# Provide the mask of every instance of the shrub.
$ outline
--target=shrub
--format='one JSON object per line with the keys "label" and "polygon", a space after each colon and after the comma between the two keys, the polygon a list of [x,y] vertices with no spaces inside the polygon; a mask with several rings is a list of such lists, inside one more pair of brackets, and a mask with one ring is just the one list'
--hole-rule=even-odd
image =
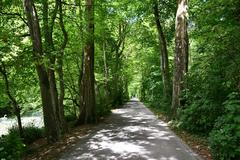
{"label": "shrub", "polygon": [[230,95],[228,100],[224,102],[225,114],[224,112],[223,116],[219,117],[216,121],[214,128],[210,134],[209,140],[212,153],[215,160],[239,160],[240,158],[240,148],[239,144],[240,140],[240,102],[239,98],[240,98],[239,94],[234,93],[230,94]]}
{"label": "shrub", "polygon": [[97,104],[96,108],[96,112],[98,117],[103,117],[110,114],[111,112],[111,105],[110,104],[106,104],[100,103],[102,104]]}
{"label": "shrub", "polygon": [[25,127],[23,128],[24,134],[24,143],[29,144],[30,144],[35,141],[41,138],[44,138],[45,137],[45,133],[43,128],[39,128],[32,126],[27,126],[29,127]]}
{"label": "shrub", "polygon": [[219,106],[213,102],[212,102],[208,100],[197,100],[185,108],[179,111],[180,127],[190,132],[199,134],[204,135],[208,135],[208,134],[212,129],[214,125],[215,121],[218,116],[222,114],[222,112]]}
{"label": "shrub", "polygon": [[[23,130],[23,142],[26,144],[30,144],[38,139],[43,138],[45,134],[44,133],[44,129],[42,128],[38,128],[34,126],[26,126],[28,127],[24,127]],[[18,128],[14,127],[9,130],[9,134],[15,134],[19,136],[19,133]]]}
{"label": "shrub", "polygon": [[65,120],[68,122],[72,122],[77,120],[77,116],[73,114],[69,114],[65,116]]}
{"label": "shrub", "polygon": [[11,160],[16,160],[20,159],[22,154],[23,154],[24,150],[24,145],[21,138],[20,138],[18,134],[14,133],[10,133],[9,135],[3,136],[0,139],[0,159]]}

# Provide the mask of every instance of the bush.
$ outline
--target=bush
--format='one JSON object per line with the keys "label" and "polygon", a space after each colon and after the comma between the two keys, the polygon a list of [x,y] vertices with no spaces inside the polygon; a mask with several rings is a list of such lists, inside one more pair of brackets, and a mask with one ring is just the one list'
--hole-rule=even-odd
{"label": "bush", "polygon": [[44,138],[45,137],[45,133],[43,128],[39,128],[32,126],[27,126],[29,127],[25,127],[23,128],[24,134],[24,143],[29,144],[30,144],[37,140],[41,138]]}
{"label": "bush", "polygon": [[72,122],[77,120],[77,116],[73,114],[69,114],[65,116],[65,120],[68,122]]}
{"label": "bush", "polygon": [[228,100],[224,102],[225,114],[224,112],[223,116],[219,117],[216,121],[214,128],[210,134],[209,140],[212,153],[214,159],[217,160],[239,160],[240,158],[240,148],[239,144],[240,140],[240,102],[239,98],[240,98],[239,94],[234,93],[230,94],[230,95]]}
{"label": "bush", "polygon": [[20,159],[22,154],[23,154],[24,150],[24,145],[21,138],[20,138],[18,134],[14,133],[10,133],[9,135],[3,136],[0,139],[0,159],[11,160],[16,160]]}
{"label": "bush", "polygon": [[98,117],[103,117],[110,114],[111,112],[111,105],[110,104],[106,104],[100,103],[102,104],[97,104],[96,108],[96,112]]}
{"label": "bush", "polygon": [[[23,130],[23,142],[26,144],[30,144],[38,139],[43,138],[45,136],[44,131],[44,129],[42,128],[38,128],[34,126],[27,126],[29,127],[24,127]],[[18,128],[14,127],[9,130],[9,134],[14,134],[19,136],[19,132]]]}
{"label": "bush", "polygon": [[222,115],[222,111],[221,111],[219,106],[213,102],[212,102],[208,100],[200,100],[196,101],[195,99],[195,102],[194,102],[185,108],[184,109],[180,109],[179,114],[180,127],[190,132],[195,133],[202,135],[208,135],[208,134],[212,129],[214,125],[216,118],[220,115]]}

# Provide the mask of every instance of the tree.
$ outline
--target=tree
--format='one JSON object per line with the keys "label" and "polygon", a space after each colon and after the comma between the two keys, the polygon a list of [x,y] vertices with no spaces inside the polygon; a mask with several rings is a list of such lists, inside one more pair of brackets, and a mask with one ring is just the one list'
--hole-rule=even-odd
{"label": "tree", "polygon": [[50,83],[48,77],[47,69],[44,65],[42,57],[44,56],[43,51],[42,45],[42,41],[39,23],[38,14],[35,7],[34,2],[31,1],[33,0],[24,0],[24,4],[25,12],[26,13],[28,26],[32,42],[33,51],[33,55],[34,61],[39,79],[39,83],[40,87],[42,100],[44,119],[45,128],[48,141],[49,142],[55,142],[59,139],[60,135],[59,127],[58,126],[56,116],[54,111],[54,107],[52,102],[51,93]]}
{"label": "tree", "polygon": [[[68,40],[68,35],[64,25],[63,19],[62,6],[62,1],[60,0],[55,0],[55,5],[52,14],[51,18],[49,18],[49,7],[48,0],[43,0],[43,22],[44,44],[45,53],[47,53],[46,58],[48,59],[49,63],[48,70],[48,74],[50,85],[50,92],[52,97],[51,97],[57,120],[57,121],[59,128],[63,133],[67,131],[67,127],[64,116],[64,108],[63,104],[64,94],[64,86],[63,69],[63,65],[64,51],[66,47]],[[59,12],[59,22],[61,31],[63,34],[63,40],[58,50],[56,47],[56,45],[53,40],[53,32],[58,12]],[[57,84],[56,73],[58,74],[59,82],[59,91],[58,93]]]}
{"label": "tree", "polygon": [[5,64],[3,63],[5,62],[0,62],[0,72],[2,75],[5,82],[6,91],[5,91],[7,95],[13,106],[14,110],[14,114],[16,115],[17,119],[18,127],[20,136],[23,137],[23,130],[21,118],[21,109],[16,99],[12,94],[10,90],[9,81],[7,73]]}
{"label": "tree", "polygon": [[95,90],[95,86],[94,65],[94,0],[86,0],[86,9],[85,7],[86,16],[85,16],[87,24],[86,37],[86,41],[84,49],[83,63],[83,67],[82,70],[83,74],[81,78],[80,89],[81,95],[80,93],[81,98],[80,99],[82,106],[80,106],[80,114],[78,120],[78,124],[95,123],[96,121],[96,109]]}
{"label": "tree", "polygon": [[124,97],[123,88],[124,90],[123,86],[124,86],[122,78],[123,78],[122,72],[123,64],[123,53],[124,53],[126,37],[128,29],[128,25],[127,22],[121,21],[120,23],[119,21],[117,40],[116,39],[115,50],[115,64],[114,68],[113,68],[115,72],[113,76],[114,83],[113,90],[114,88],[113,95],[113,103],[117,105],[122,105]]}
{"label": "tree", "polygon": [[188,35],[187,28],[188,0],[178,0],[178,7],[176,15],[176,22],[175,27],[176,31],[175,38],[175,50],[174,65],[173,84],[172,103],[172,107],[171,105],[173,116],[177,115],[176,114],[176,109],[181,106],[180,101],[180,96],[182,92],[184,89],[184,77],[188,70]]}
{"label": "tree", "polygon": [[165,36],[163,30],[160,20],[159,12],[158,1],[153,1],[153,9],[154,11],[155,21],[157,28],[158,34],[159,44],[161,59],[161,69],[162,73],[163,89],[163,94],[167,99],[171,99],[171,86],[169,68],[168,52],[167,48],[167,44]]}

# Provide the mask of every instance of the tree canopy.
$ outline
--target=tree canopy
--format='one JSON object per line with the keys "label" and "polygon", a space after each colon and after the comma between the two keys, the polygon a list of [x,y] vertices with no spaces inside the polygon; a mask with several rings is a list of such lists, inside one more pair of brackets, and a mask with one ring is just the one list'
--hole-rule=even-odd
{"label": "tree canopy", "polygon": [[208,137],[210,147],[214,159],[233,160],[240,158],[239,142],[240,138],[240,51],[240,1],[232,0],[220,0],[216,1],[204,0],[161,0],[146,0],[142,2],[137,0],[23,0],[0,0],[0,116],[17,116],[19,129],[22,137],[24,133],[21,124],[21,117],[30,112],[39,111],[43,112],[45,130],[49,144],[59,140],[69,129],[68,117],[73,117],[75,125],[95,123],[113,109],[121,106],[132,97],[137,97],[151,108],[156,108],[176,122],[179,127],[189,132]]}

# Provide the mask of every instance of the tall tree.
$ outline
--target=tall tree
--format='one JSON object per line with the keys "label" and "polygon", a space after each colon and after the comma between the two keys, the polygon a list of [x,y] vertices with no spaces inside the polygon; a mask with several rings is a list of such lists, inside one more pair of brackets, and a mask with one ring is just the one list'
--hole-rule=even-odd
{"label": "tall tree", "polygon": [[44,64],[43,61],[42,57],[44,57],[42,45],[42,41],[39,22],[38,14],[35,7],[34,2],[31,0],[24,0],[23,3],[25,10],[25,11],[27,18],[28,26],[32,42],[33,52],[33,57],[35,61],[36,68],[39,79],[42,100],[44,119],[45,128],[48,141],[49,142],[55,142],[59,139],[60,135],[59,127],[58,127],[57,123],[57,119],[55,113],[54,107],[52,102],[52,98],[50,84],[48,77],[48,74],[47,69]]}
{"label": "tall tree", "polygon": [[114,88],[113,95],[113,104],[116,105],[122,105],[122,104],[124,100],[124,92],[123,94],[124,89],[123,78],[122,74],[123,62],[123,55],[125,47],[126,37],[128,29],[128,23],[124,21],[120,21],[118,27],[118,35],[115,46],[115,61],[114,72],[115,72],[113,76],[114,82],[113,90]]}
{"label": "tall tree", "polygon": [[94,65],[94,0],[87,0],[85,1],[86,5],[85,11],[86,17],[85,15],[87,25],[86,34],[86,40],[84,50],[82,74],[80,85],[80,90],[81,94],[80,103],[81,104],[80,109],[80,114],[78,120],[78,124],[95,123],[96,121],[96,111],[95,107],[96,103],[95,96],[95,86]]}
{"label": "tall tree", "polygon": [[[47,57],[49,61],[48,71],[48,75],[49,79],[53,106],[56,113],[57,122],[58,126],[61,131],[61,132],[65,132],[67,128],[66,123],[64,119],[64,109],[63,105],[64,91],[64,84],[62,66],[63,68],[63,60],[64,50],[67,44],[68,38],[67,32],[66,32],[63,20],[62,5],[62,1],[60,0],[55,0],[55,3],[53,11],[52,10],[51,19],[49,16],[49,4],[48,0],[44,0],[42,1],[43,5],[43,29],[44,35],[44,52],[47,53]],[[61,30],[63,34],[64,39],[59,50],[56,49],[53,39],[53,32],[58,12],[59,12],[59,22]],[[57,85],[56,73],[57,71],[60,84],[59,82],[60,89],[58,93]]]}
{"label": "tall tree", "polygon": [[158,1],[153,0],[153,6],[155,21],[157,28],[158,34],[159,44],[161,59],[161,65],[162,77],[164,92],[163,90],[164,96],[168,99],[172,98],[171,97],[171,88],[169,68],[169,62],[168,55],[167,44],[163,29],[163,28],[160,21],[160,16],[158,4]]}
{"label": "tall tree", "polygon": [[63,9],[62,0],[58,0],[59,6],[59,22],[60,26],[63,36],[63,41],[60,48],[60,52],[58,56],[57,57],[57,71],[59,79],[59,88],[60,88],[58,100],[58,104],[59,112],[57,113],[60,121],[60,129],[64,132],[68,130],[66,120],[65,122],[64,111],[64,105],[65,87],[64,81],[63,64],[64,52],[68,42],[68,34],[65,28],[63,17]]}
{"label": "tall tree", "polygon": [[176,31],[175,36],[175,47],[174,68],[173,83],[172,104],[172,112],[174,117],[176,114],[176,109],[181,105],[180,102],[180,96],[182,92],[184,89],[185,84],[184,83],[184,77],[188,70],[188,54],[189,56],[188,49],[188,44],[189,46],[188,39],[187,25],[188,13],[188,0],[178,0],[178,7],[176,15],[176,22],[175,27]]}

